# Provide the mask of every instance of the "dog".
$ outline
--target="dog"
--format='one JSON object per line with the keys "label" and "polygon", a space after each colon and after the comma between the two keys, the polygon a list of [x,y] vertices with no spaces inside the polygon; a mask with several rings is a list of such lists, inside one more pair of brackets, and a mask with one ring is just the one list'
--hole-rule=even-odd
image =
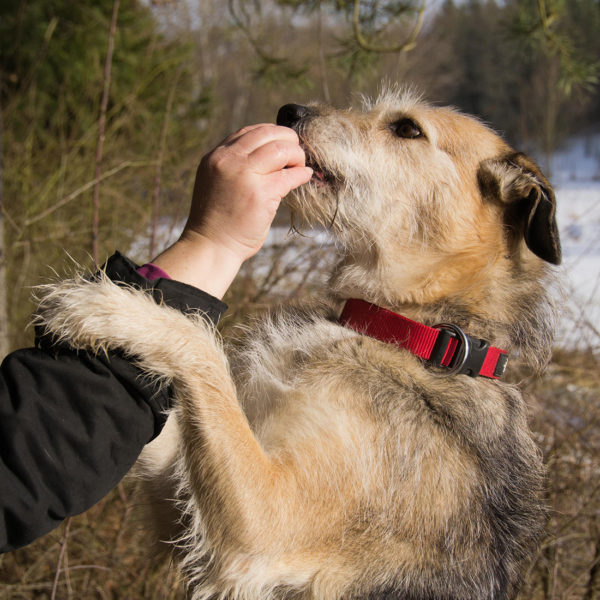
{"label": "dog", "polygon": [[[550,356],[555,315],[552,291],[561,254],[552,187],[532,160],[514,150],[484,124],[453,109],[430,105],[412,93],[392,88],[358,109],[340,110],[317,104],[283,106],[276,121],[297,131],[314,176],[287,198],[291,210],[308,224],[326,226],[338,242],[340,257],[322,304],[284,308],[252,325],[242,342],[227,350],[201,316],[187,316],[157,303],[141,291],[120,287],[105,278],[68,280],[56,284],[41,301],[40,314],[47,330],[78,349],[123,351],[161,382],[173,384],[176,404],[162,434],[146,448],[139,465],[159,536],[171,542],[194,599],[504,600],[516,597],[523,567],[534,551],[544,522],[542,461],[527,424],[525,403],[517,387],[501,381],[508,357],[516,357],[540,371]],[[437,340],[426,352],[410,347],[411,328],[424,326]]]}

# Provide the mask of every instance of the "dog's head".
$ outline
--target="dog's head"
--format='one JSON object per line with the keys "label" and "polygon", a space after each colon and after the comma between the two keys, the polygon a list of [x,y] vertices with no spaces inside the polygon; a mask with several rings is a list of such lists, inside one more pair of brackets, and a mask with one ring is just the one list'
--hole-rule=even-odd
{"label": "dog's head", "polygon": [[[340,243],[343,258],[332,278],[332,290],[342,297],[358,296],[390,307],[454,305],[480,321],[509,322],[514,318],[514,305],[533,293],[528,284],[544,279],[548,264],[558,264],[562,258],[555,216],[555,199],[551,187],[534,162],[511,149],[498,135],[476,119],[450,108],[434,107],[412,93],[393,90],[383,94],[374,102],[365,101],[362,109],[336,110],[324,105],[286,105],[279,110],[277,122],[297,130],[314,175],[311,181],[288,196],[289,206],[306,221],[329,227]],[[480,332],[494,338],[493,332]]]}

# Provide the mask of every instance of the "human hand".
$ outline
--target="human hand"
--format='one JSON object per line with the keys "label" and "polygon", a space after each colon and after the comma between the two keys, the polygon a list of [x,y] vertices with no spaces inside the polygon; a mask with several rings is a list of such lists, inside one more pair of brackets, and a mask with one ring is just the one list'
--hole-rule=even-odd
{"label": "human hand", "polygon": [[217,297],[221,298],[233,280],[243,261],[255,254],[264,242],[281,199],[293,189],[309,181],[313,170],[305,166],[305,155],[299,144],[298,135],[291,129],[270,124],[260,124],[247,127],[231,135],[203,158],[197,171],[190,214],[181,239],[152,262],[162,268],[173,278],[195,286]]}
{"label": "human hand", "polygon": [[193,239],[195,234],[202,236],[227,252],[231,252],[243,261],[255,254],[264,242],[281,199],[293,189],[309,181],[313,170],[305,166],[305,155],[299,144],[298,136],[292,129],[271,124],[260,124],[247,127],[231,135],[202,159],[197,171],[190,214],[182,237]]}

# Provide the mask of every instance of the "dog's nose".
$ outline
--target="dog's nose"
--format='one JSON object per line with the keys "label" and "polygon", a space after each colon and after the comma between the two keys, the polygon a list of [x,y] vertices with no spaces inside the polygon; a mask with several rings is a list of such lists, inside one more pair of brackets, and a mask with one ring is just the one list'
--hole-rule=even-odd
{"label": "dog's nose", "polygon": [[279,109],[276,120],[277,125],[293,128],[300,120],[308,115],[310,111],[308,107],[296,104],[286,104]]}

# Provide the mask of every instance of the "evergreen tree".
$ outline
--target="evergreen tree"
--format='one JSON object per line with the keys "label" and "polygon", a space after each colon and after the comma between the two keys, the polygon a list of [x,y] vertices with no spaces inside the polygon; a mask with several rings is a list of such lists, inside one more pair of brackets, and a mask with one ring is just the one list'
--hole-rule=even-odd
{"label": "evergreen tree", "polygon": [[[32,308],[26,300],[30,284],[49,274],[47,265],[58,266],[65,262],[66,250],[80,262],[88,265],[91,250],[92,196],[100,101],[113,0],[82,0],[75,3],[64,0],[8,0],[0,5],[0,95],[4,128],[4,187],[6,275],[10,294],[8,310],[15,343],[23,343],[23,326]],[[145,235],[151,216],[151,193],[169,93],[176,86],[166,140],[173,152],[161,152],[163,189],[179,190],[182,170],[191,173],[200,150],[181,156],[191,144],[197,144],[202,134],[196,130],[197,119],[206,116],[209,103],[190,66],[192,45],[183,37],[163,35],[150,9],[139,1],[124,2],[118,14],[106,124],[100,193],[100,261],[117,246],[126,250],[133,239]]]}

